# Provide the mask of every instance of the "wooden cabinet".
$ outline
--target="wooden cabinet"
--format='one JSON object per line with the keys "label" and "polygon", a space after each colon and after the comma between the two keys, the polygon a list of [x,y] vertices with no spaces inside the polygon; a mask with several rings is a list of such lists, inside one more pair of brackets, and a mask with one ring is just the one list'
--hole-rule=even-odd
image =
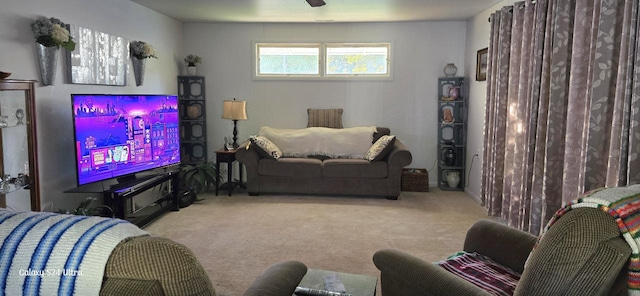
{"label": "wooden cabinet", "polygon": [[179,111],[181,130],[180,134],[181,152],[181,160],[183,164],[195,164],[208,161],[207,145],[206,118],[205,78],[201,76],[178,76],[178,87]]}
{"label": "wooden cabinet", "polygon": [[438,79],[438,146],[438,187],[442,190],[464,190],[465,178],[466,142],[466,130],[467,115],[466,104],[467,100],[466,95],[466,90],[463,77],[446,77]]}
{"label": "wooden cabinet", "polygon": [[35,81],[27,80],[0,80],[0,179],[0,207],[10,207],[19,211],[41,211],[39,176],[38,168],[36,123],[35,112],[35,91],[34,87]]}

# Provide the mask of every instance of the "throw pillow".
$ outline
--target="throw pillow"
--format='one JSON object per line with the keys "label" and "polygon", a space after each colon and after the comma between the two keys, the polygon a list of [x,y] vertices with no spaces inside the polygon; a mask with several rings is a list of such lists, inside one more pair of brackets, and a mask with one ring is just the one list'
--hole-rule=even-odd
{"label": "throw pillow", "polygon": [[282,155],[282,151],[274,144],[270,140],[263,136],[250,136],[250,140],[256,147],[258,153],[263,156],[269,158],[275,159],[279,159]]}
{"label": "throw pillow", "polygon": [[383,159],[393,148],[395,140],[395,135],[384,135],[373,144],[365,154],[364,157],[366,160],[373,161],[378,161]]}
{"label": "throw pillow", "polygon": [[474,252],[470,253],[466,252],[460,252],[450,256],[447,260],[436,263],[441,267],[455,275],[465,280],[494,295],[501,295],[505,296],[514,294],[515,288],[521,276],[520,274],[500,264],[488,257]]}
{"label": "throw pillow", "polygon": [[316,127],[339,128],[343,128],[342,119],[343,109],[307,109],[308,117],[308,123],[307,127]]}

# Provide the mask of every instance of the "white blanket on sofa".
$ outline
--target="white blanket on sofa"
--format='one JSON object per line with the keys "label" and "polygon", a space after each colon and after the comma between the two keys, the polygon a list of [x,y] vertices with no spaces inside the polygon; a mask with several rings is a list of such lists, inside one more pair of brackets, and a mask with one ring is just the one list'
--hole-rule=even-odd
{"label": "white blanket on sofa", "polygon": [[278,129],[265,126],[260,129],[258,134],[267,138],[280,149],[285,157],[306,157],[310,155],[314,155],[325,156],[333,158],[363,158],[365,154],[372,145],[373,135],[376,130],[376,126],[357,127],[338,129],[319,127],[312,127],[300,129]]}

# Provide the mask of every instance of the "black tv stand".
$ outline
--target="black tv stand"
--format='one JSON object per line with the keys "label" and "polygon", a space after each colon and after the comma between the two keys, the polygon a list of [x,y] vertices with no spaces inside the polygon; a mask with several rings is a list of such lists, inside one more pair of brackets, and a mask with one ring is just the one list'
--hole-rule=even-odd
{"label": "black tv stand", "polygon": [[139,185],[144,183],[149,180],[153,179],[159,176],[160,175],[148,175],[137,177],[135,175],[131,175],[125,178],[117,178],[117,183],[110,185],[110,190],[114,190],[112,191],[119,190],[125,188]]}
{"label": "black tv stand", "polygon": [[110,186],[113,186],[111,187],[119,186],[123,186],[123,187],[128,184],[137,182],[142,179],[149,179],[155,177],[155,175],[148,175],[140,177],[138,177],[134,174],[128,174],[130,175],[126,175],[116,178],[116,179],[118,183]]}
{"label": "black tv stand", "polygon": [[[115,217],[126,220],[140,227],[144,226],[169,210],[175,211],[179,211],[179,198],[178,194],[179,178],[179,174],[172,172],[162,174],[141,176],[130,182],[114,184],[107,189],[102,189],[98,186],[92,186],[80,187],[66,191],[77,193],[101,193],[103,196],[103,203],[112,209]],[[151,195],[157,199],[150,205],[136,209],[135,198],[142,195]]]}

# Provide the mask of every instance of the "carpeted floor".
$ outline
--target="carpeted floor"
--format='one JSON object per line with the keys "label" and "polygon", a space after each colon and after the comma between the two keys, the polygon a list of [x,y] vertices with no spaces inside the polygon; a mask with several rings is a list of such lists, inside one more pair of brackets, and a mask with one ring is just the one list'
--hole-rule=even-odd
{"label": "carpeted floor", "polygon": [[378,249],[389,248],[399,249],[430,261],[437,261],[461,249],[466,230],[478,219],[490,219],[483,208],[462,192],[446,192],[431,188],[432,192],[403,192],[398,201],[369,197],[344,197],[277,195],[248,196],[246,192],[237,193],[232,196],[207,194],[199,196],[205,200],[176,212],[167,213],[144,229],[155,235],[170,238],[187,246],[192,250],[209,275],[218,294],[227,296],[240,295],[264,269],[273,264],[287,260],[299,260],[311,268],[380,276],[372,261],[372,256]]}

